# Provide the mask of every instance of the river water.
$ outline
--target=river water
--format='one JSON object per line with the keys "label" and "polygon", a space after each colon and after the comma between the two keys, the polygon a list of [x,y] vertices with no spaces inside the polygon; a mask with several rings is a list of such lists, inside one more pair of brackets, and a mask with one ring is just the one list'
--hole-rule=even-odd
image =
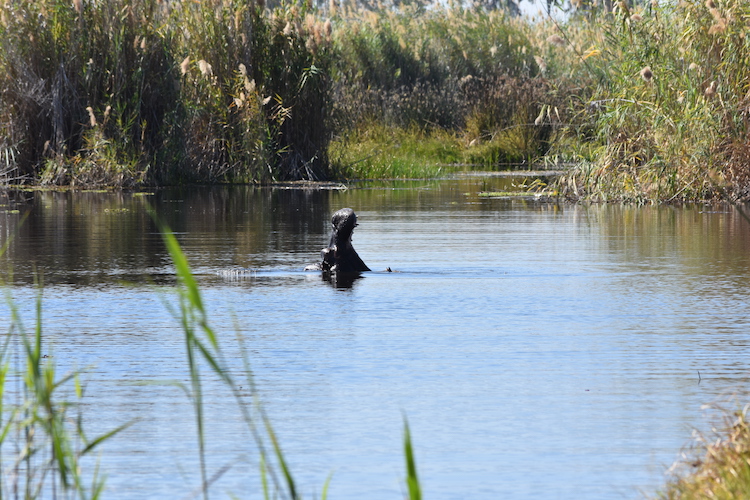
{"label": "river water", "polygon": [[[28,327],[34,323],[35,274],[43,281],[44,350],[62,373],[85,368],[84,422],[90,437],[136,419],[133,425],[101,447],[98,459],[107,482],[104,499],[187,498],[200,486],[194,413],[180,384],[189,385],[182,332],[167,306],[174,303],[174,270],[146,207],[151,206],[177,235],[202,288],[211,324],[219,335],[228,363],[242,376],[244,351],[253,371],[257,397],[263,404],[304,498],[319,498],[330,475],[329,499],[404,498],[403,417],[410,425],[424,499],[528,498],[625,499],[654,493],[664,483],[666,470],[690,442],[693,428],[707,430],[716,417],[701,406],[717,402],[731,409],[748,401],[750,326],[750,226],[732,206],[651,207],[571,205],[487,195],[508,189],[508,180],[485,175],[449,180],[362,184],[353,189],[325,189],[232,187],[164,190],[151,193],[26,193],[7,196],[0,219],[3,242],[16,235],[2,261],[8,287]],[[263,498],[257,451],[233,399],[204,368],[208,475],[223,471],[210,487],[214,498]],[[342,207],[352,207],[360,218],[353,245],[373,271],[350,283],[328,281],[301,269],[316,261],[329,236],[330,214]],[[7,325],[9,313],[4,305],[0,318]]]}

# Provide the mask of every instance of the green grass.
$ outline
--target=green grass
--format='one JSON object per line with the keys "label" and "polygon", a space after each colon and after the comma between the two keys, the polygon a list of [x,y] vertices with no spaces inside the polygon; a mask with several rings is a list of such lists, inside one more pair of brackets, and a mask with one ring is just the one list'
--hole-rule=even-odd
{"label": "green grass", "polygon": [[700,435],[687,457],[673,467],[673,476],[665,487],[659,494],[659,498],[674,500],[691,500],[704,499],[733,500],[750,498],[750,424],[747,418],[747,407],[735,412],[724,412],[724,425],[710,437]]}
{"label": "green grass", "polygon": [[[4,456],[0,469],[0,496],[4,498],[22,498],[30,499],[55,497],[89,499],[100,499],[105,483],[98,470],[84,474],[82,464],[84,457],[91,455],[105,442],[134,423],[129,422],[99,436],[93,437],[87,436],[83,424],[83,415],[80,405],[84,397],[84,388],[81,382],[82,371],[74,371],[61,376],[57,373],[53,356],[48,355],[44,344],[42,312],[42,287],[39,283],[35,307],[36,315],[32,332],[26,329],[8,285],[0,283],[4,289],[6,304],[10,312],[8,330],[0,347],[0,447],[16,450],[14,457]],[[0,252],[5,253],[10,237]]]}
{"label": "green grass", "polygon": [[461,131],[425,130],[417,128],[388,127],[381,124],[369,124],[332,141],[329,150],[332,174],[341,179],[355,180],[368,179],[429,178],[436,178],[452,172],[471,170],[507,170],[529,159],[524,153],[523,141],[528,139],[520,128],[511,128],[498,133],[496,137],[485,140],[469,140]]}
{"label": "green grass", "polygon": [[330,155],[333,171],[338,178],[347,179],[386,179],[409,178],[433,178],[458,168],[450,165],[460,163],[462,156],[461,145],[457,138],[447,133],[426,134],[416,129],[408,130],[398,128],[392,129],[381,126],[373,126],[361,132],[353,132],[346,138],[335,140],[331,144]]}
{"label": "green grass", "polygon": [[409,500],[421,500],[422,498],[421,488],[418,477],[416,463],[412,445],[411,434],[407,419],[404,416],[404,453],[405,457],[407,474],[406,478],[406,482],[409,495]]}

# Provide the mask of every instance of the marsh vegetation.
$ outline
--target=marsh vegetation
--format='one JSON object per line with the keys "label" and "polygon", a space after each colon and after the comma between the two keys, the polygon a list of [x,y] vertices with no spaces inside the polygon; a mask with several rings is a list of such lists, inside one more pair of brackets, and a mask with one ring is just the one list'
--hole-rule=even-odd
{"label": "marsh vegetation", "polygon": [[747,171],[748,4],[738,1],[615,3],[611,10],[576,1],[563,22],[544,15],[534,20],[484,5],[407,3],[403,4],[297,3],[269,4],[230,0],[200,2],[35,0],[30,2],[6,1],[0,9],[0,161],[5,182],[62,185],[140,186],[184,183],[422,177],[468,168],[501,169],[542,163],[576,165],[554,188],[565,197],[603,200],[670,201],[716,197],[747,198],[750,175]]}

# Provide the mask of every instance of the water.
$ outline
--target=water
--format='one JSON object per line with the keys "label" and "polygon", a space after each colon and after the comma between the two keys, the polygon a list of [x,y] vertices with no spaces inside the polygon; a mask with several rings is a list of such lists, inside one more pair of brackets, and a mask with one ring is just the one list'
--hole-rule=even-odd
{"label": "water", "polygon": [[[748,401],[750,233],[747,222],[728,206],[651,207],[575,206],[478,195],[507,189],[508,179],[469,177],[447,181],[372,184],[349,190],[230,188],[167,190],[144,195],[88,193],[27,193],[8,200],[7,212],[0,215],[3,240],[18,233],[3,261],[12,271],[12,291],[28,326],[33,324],[34,273],[42,274],[45,348],[62,372],[87,366],[83,412],[90,436],[138,418],[132,426],[103,446],[99,461],[108,478],[105,499],[185,498],[200,485],[192,407],[178,384],[188,384],[182,333],[164,302],[172,302],[173,268],[145,207],[153,206],[175,231],[201,284],[210,316],[236,377],[243,377],[240,336],[247,350],[259,393],[304,496],[318,498],[331,472],[329,499],[404,497],[403,418],[408,417],[425,498],[638,498],[663,486],[666,470],[690,441],[692,428],[707,429],[715,417],[700,407],[735,395],[741,405]],[[231,397],[206,372],[209,475],[232,466],[211,485],[215,497],[262,498],[257,453]],[[316,260],[328,237],[330,214],[348,205],[360,216],[353,245],[373,271],[352,283],[331,283],[300,269]]]}

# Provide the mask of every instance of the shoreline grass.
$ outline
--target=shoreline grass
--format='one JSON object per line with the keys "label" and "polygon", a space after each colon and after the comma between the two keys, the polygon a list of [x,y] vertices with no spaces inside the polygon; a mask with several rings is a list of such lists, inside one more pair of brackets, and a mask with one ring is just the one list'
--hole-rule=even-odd
{"label": "shoreline grass", "polygon": [[514,17],[503,11],[454,4],[357,7],[290,2],[271,6],[235,0],[208,2],[161,2],[157,0],[70,2],[59,0],[7,1],[0,8],[0,177],[4,184],[137,187],[194,183],[267,183],[276,181],[438,176],[448,164],[470,163],[494,170],[507,163],[563,162],[579,164],[554,187],[570,200],[656,202],[750,198],[750,150],[746,138],[749,128],[750,42],[745,34],[750,5],[740,0],[630,4],[619,1],[611,11],[582,6],[562,22]]}
{"label": "shoreline grass", "polygon": [[658,498],[671,500],[714,499],[738,499],[747,498],[750,494],[750,421],[748,421],[748,405],[734,412],[718,409],[723,415],[723,422],[719,428],[713,428],[711,437],[697,433],[694,445],[684,456],[682,460],[674,464],[670,471],[672,476],[663,490],[658,493]]}

